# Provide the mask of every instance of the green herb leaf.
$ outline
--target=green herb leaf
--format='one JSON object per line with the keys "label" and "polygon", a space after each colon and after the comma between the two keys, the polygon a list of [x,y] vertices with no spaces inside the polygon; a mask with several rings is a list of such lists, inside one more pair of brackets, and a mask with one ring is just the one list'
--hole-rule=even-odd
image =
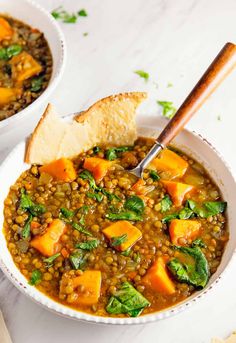
{"label": "green herb leaf", "polygon": [[150,170],[149,173],[150,177],[154,180],[152,181],[156,181],[160,180],[160,176],[158,174],[155,170]]}
{"label": "green herb leaf", "polygon": [[178,281],[187,283],[192,285],[197,288],[204,288],[208,282],[209,276],[209,269],[207,259],[198,246],[192,247],[179,247],[175,246],[175,249],[179,251],[184,254],[191,256],[194,260],[194,265],[189,264],[180,262],[177,258],[175,258],[168,262],[167,265],[170,271]]}
{"label": "green herb leaf", "polygon": [[111,161],[116,159],[118,158],[117,154],[120,153],[125,152],[131,149],[129,148],[131,147],[114,147],[112,148],[111,148],[107,150],[106,149],[105,155],[106,159]]}
{"label": "green herb leaf", "polygon": [[69,219],[73,217],[75,213],[74,212],[74,211],[69,210],[65,208],[61,208],[60,211],[60,213],[64,218]]}
{"label": "green herb leaf", "polygon": [[162,213],[167,211],[171,208],[172,204],[172,202],[169,196],[170,195],[165,195],[163,199],[161,201],[161,211]]}
{"label": "green herb leaf", "polygon": [[93,151],[94,155],[98,154],[101,150],[101,148],[97,146],[96,145],[93,149]]}
{"label": "green herb leaf", "polygon": [[18,55],[22,50],[22,47],[19,45],[15,44],[13,45],[12,45],[6,48],[1,48],[0,51],[0,59],[6,60],[10,59],[14,56]]}
{"label": "green herb leaf", "polygon": [[111,193],[102,188],[101,191],[106,197],[107,195],[108,200],[110,201],[114,200],[121,201],[121,198],[115,194],[113,193]]}
{"label": "green herb leaf", "polygon": [[31,277],[28,283],[32,286],[34,286],[40,283],[42,278],[42,273],[38,270],[34,270],[31,275]]}
{"label": "green herb leaf", "polygon": [[136,252],[136,253],[133,258],[134,262],[139,263],[141,262],[141,257],[139,253],[140,252]]}
{"label": "green herb leaf", "polygon": [[37,92],[41,90],[42,89],[43,81],[44,77],[42,75],[41,77],[33,78],[31,81],[31,91],[33,92]]}
{"label": "green herb leaf", "polygon": [[79,177],[85,180],[88,180],[90,187],[96,191],[101,191],[101,189],[97,186],[94,178],[90,172],[88,170],[84,170],[84,171],[80,173]]}
{"label": "green herb leaf", "polygon": [[193,211],[187,207],[183,207],[185,208],[181,209],[178,215],[179,219],[188,219],[192,217],[193,215]]}
{"label": "green herb leaf", "polygon": [[147,82],[149,79],[149,73],[146,72],[142,70],[137,70],[133,72],[142,78]]}
{"label": "green herb leaf", "polygon": [[106,308],[106,311],[111,314],[127,314],[131,316],[132,317],[138,316],[142,311],[145,307],[150,306],[150,302],[140,293],[128,282],[124,282],[116,293],[110,298]]}
{"label": "green herb leaf", "polygon": [[33,217],[31,214],[30,214],[24,226],[22,232],[21,230],[21,235],[22,239],[26,239],[30,237],[30,228]]}
{"label": "green herb leaf", "polygon": [[118,213],[110,213],[106,214],[106,218],[110,219],[111,220],[123,220],[138,221],[142,221],[142,217],[138,214],[134,212],[122,212]]}
{"label": "green herb leaf", "polygon": [[80,250],[76,250],[70,255],[69,259],[73,269],[77,270],[79,269],[83,269],[86,263],[86,259],[83,252]]}
{"label": "green herb leaf", "polygon": [[137,213],[138,214],[142,214],[144,210],[145,206],[144,202],[140,197],[136,196],[132,196],[128,197],[124,204],[124,208],[125,208],[132,211]]}
{"label": "green herb leaf", "polygon": [[77,21],[77,15],[74,13],[70,13],[65,10],[64,10],[62,6],[60,6],[52,11],[51,14],[56,20],[60,20],[64,22],[65,23],[76,23]]}
{"label": "green herb leaf", "polygon": [[53,262],[62,254],[58,253],[56,254],[55,254],[47,258],[44,258],[43,261],[44,262],[46,263],[46,267],[49,268],[53,265]]}
{"label": "green herb leaf", "polygon": [[45,206],[40,204],[36,204],[31,200],[30,196],[26,194],[26,192],[24,188],[21,188],[21,194],[19,208],[24,209],[22,210],[28,211],[34,216],[38,216],[46,212],[46,210]]}
{"label": "green herb leaf", "polygon": [[101,202],[103,199],[103,195],[98,193],[93,193],[87,192],[86,194],[88,198],[90,198],[94,199],[99,202]]}
{"label": "green herb leaf", "polygon": [[84,228],[84,227],[77,223],[73,222],[71,224],[73,228],[82,233],[88,236],[92,236],[91,232],[90,232]]}
{"label": "green herb leaf", "polygon": [[85,9],[80,9],[82,10],[78,11],[78,16],[87,17],[88,15]]}
{"label": "green herb leaf", "polygon": [[192,243],[192,247],[198,246],[198,247],[202,248],[206,248],[206,244],[203,242],[201,238],[197,238],[199,239],[195,239]]}
{"label": "green herb leaf", "polygon": [[121,255],[126,256],[126,257],[130,255],[131,249],[132,248],[128,248],[128,249],[122,252],[121,251]]}
{"label": "green herb leaf", "polygon": [[167,223],[173,219],[175,219],[179,218],[178,213],[173,213],[168,215],[164,217],[163,217],[162,221],[163,223]]}
{"label": "green herb leaf", "polygon": [[118,246],[127,241],[127,234],[123,234],[123,235],[115,237],[112,237],[111,240],[111,246],[116,247],[114,246]]}
{"label": "green herb leaf", "polygon": [[98,247],[99,243],[100,243],[99,240],[95,239],[91,240],[88,240],[85,242],[78,243],[74,246],[77,248],[84,250],[88,250],[90,251]]}
{"label": "green herb leaf", "polygon": [[170,119],[173,117],[176,112],[176,108],[174,107],[172,102],[166,101],[157,101],[157,103],[161,106],[163,110],[162,115],[167,118]]}

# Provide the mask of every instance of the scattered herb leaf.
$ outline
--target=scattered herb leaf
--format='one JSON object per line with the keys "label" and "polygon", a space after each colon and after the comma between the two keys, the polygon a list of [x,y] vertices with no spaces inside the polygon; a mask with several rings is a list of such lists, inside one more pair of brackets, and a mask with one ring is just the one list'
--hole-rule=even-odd
{"label": "scattered herb leaf", "polygon": [[115,237],[112,237],[111,240],[111,246],[116,247],[114,246],[118,246],[127,241],[128,236],[126,235],[128,234],[123,234],[123,235]]}
{"label": "scattered herb leaf", "polygon": [[87,17],[88,15],[85,9],[80,9],[82,10],[78,11],[78,16]]}
{"label": "scattered herb leaf", "polygon": [[41,90],[43,83],[43,76],[35,78],[34,77],[31,81],[31,91],[33,92],[37,92]]}
{"label": "scattered herb leaf", "polygon": [[176,112],[176,108],[173,106],[173,102],[165,101],[157,101],[157,102],[161,107],[162,105],[162,115],[167,118],[170,119],[173,117]]}
{"label": "scattered herb leaf", "polygon": [[150,178],[151,177],[153,181],[157,181],[160,180],[160,176],[158,174],[155,170],[150,170],[149,173]]}
{"label": "scattered herb leaf", "polygon": [[41,274],[40,270],[34,270],[31,275],[31,277],[28,283],[32,286],[34,286],[40,283],[42,278],[42,272]]}
{"label": "scattered herb leaf", "polygon": [[138,221],[142,221],[142,217],[138,214],[130,211],[130,212],[111,213],[106,214],[106,218],[110,219],[111,220],[123,220]]}
{"label": "scattered herb leaf", "polygon": [[137,70],[133,72],[142,78],[147,82],[149,79],[149,73],[146,72],[142,70]]}
{"label": "scattered herb leaf", "polygon": [[217,214],[222,213],[224,212],[227,206],[227,203],[225,202],[218,201],[204,202],[202,205],[202,206],[196,203],[195,201],[191,200],[187,200],[186,205],[187,206],[192,210],[194,214],[202,218],[207,218],[211,216],[213,216]]}
{"label": "scattered herb leaf", "polygon": [[88,236],[92,236],[91,232],[90,232],[84,228],[84,227],[77,223],[73,222],[71,223],[73,224],[71,224],[73,228],[82,233]]}
{"label": "scattered herb leaf", "polygon": [[172,204],[172,202],[169,196],[170,195],[165,195],[163,199],[161,201],[161,211],[162,213],[167,211],[171,208]]}
{"label": "scattered herb leaf", "polygon": [[94,199],[99,202],[101,202],[103,199],[103,195],[98,193],[94,193],[88,192],[86,194],[88,198],[90,198]]}
{"label": "scattered herb leaf", "polygon": [[12,57],[17,55],[22,51],[22,47],[19,45],[16,44],[12,45],[6,48],[1,48],[0,51],[0,59],[4,60],[8,60],[12,58]]}
{"label": "scattered herb leaf", "polygon": [[78,243],[74,246],[77,248],[84,250],[88,250],[90,251],[98,247],[99,243],[100,243],[99,240],[95,239],[91,240],[89,240],[85,242]]}
{"label": "scattered herb leaf", "polygon": [[33,217],[30,213],[29,216],[24,226],[22,232],[21,230],[21,235],[22,239],[26,239],[29,238],[30,234],[30,229],[31,223],[33,219]]}
{"label": "scattered herb leaf", "polygon": [[127,198],[124,204],[124,207],[125,209],[133,211],[138,214],[142,214],[144,210],[145,206],[144,201],[139,197],[134,195]]}
{"label": "scattered herb leaf", "polygon": [[29,195],[28,196],[24,188],[21,188],[21,193],[19,207],[20,208],[26,211],[29,211],[33,216],[37,216],[42,214],[45,213],[46,209],[45,206],[44,206],[40,204],[35,204],[31,199]]}
{"label": "scattered herb leaf", "polygon": [[65,208],[61,208],[60,211],[59,218],[60,216],[65,218],[67,219],[71,219],[75,214],[74,211],[69,210]]}
{"label": "scattered herb leaf", "polygon": [[125,152],[131,149],[129,148],[131,147],[115,147],[111,148],[110,147],[107,151],[106,149],[105,155],[106,159],[111,161],[116,159],[117,158],[118,158],[117,154],[120,153]]}
{"label": "scattered herb leaf", "polygon": [[64,10],[62,6],[60,6],[52,11],[51,14],[56,20],[60,20],[65,23],[76,23],[77,21],[77,14],[75,13],[70,13],[65,10]]}
{"label": "scattered herb leaf", "polygon": [[81,250],[76,250],[70,255],[69,259],[73,269],[77,270],[79,269],[83,269],[85,265],[86,261],[84,254]]}
{"label": "scattered herb leaf", "polygon": [[46,267],[49,268],[53,265],[53,263],[61,254],[62,253],[58,253],[56,254],[55,254],[47,258],[44,258],[43,261],[44,262],[46,263]]}
{"label": "scattered herb leaf", "polygon": [[206,248],[206,244],[203,242],[201,238],[197,238],[199,239],[195,239],[192,243],[192,247],[198,246],[198,247],[202,248]]}
{"label": "scattered herb leaf", "polygon": [[96,155],[97,154],[101,151],[101,148],[97,146],[96,145],[93,149],[93,153]]}

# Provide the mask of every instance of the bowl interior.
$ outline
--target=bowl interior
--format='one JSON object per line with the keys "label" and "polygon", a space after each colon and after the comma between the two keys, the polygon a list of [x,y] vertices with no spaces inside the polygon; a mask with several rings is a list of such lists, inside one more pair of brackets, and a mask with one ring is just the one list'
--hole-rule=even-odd
{"label": "bowl interior", "polygon": [[[63,305],[53,301],[33,287],[28,285],[27,281],[16,267],[7,248],[5,238],[1,229],[0,234],[0,266],[9,279],[22,291],[27,295],[40,304],[60,314],[76,319],[100,323],[123,324],[133,324],[144,323],[164,318],[179,312],[207,293],[218,280],[228,264],[235,250],[236,234],[234,228],[236,225],[236,218],[233,207],[236,199],[236,185],[233,177],[229,169],[215,150],[208,142],[197,135],[184,129],[174,142],[174,145],[203,164],[208,171],[210,175],[220,189],[223,197],[228,203],[227,214],[230,233],[230,239],[228,243],[220,265],[217,271],[211,278],[207,286],[204,290],[195,293],[185,301],[165,310],[136,318],[117,318],[99,317],[73,310]],[[10,186],[14,183],[21,173],[29,167],[23,161],[25,149],[25,142],[21,142],[9,155],[0,168],[0,225],[3,226],[3,205]],[[143,136],[152,137],[156,137],[167,121],[160,120],[157,124],[155,119],[155,130],[153,126],[139,127],[139,134]]]}

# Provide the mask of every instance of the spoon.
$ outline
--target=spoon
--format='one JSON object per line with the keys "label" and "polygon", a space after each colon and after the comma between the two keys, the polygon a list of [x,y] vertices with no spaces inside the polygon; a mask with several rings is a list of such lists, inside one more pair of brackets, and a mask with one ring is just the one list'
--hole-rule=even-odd
{"label": "spoon", "polygon": [[146,167],[166,146],[183,128],[193,115],[213,92],[224,79],[233,69],[236,65],[236,45],[227,42],[203,75],[179,108],[173,118],[168,123],[156,140],[155,143],[146,156],[135,168],[128,171],[139,178],[143,177],[142,176],[143,171]]}

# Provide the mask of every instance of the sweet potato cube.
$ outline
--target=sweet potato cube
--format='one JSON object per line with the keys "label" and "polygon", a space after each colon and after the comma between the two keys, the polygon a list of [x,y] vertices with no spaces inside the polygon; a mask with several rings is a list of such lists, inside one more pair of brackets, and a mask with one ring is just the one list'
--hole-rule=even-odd
{"label": "sweet potato cube", "polygon": [[150,164],[149,167],[152,169],[156,169],[157,171],[164,172],[169,172],[172,177],[182,177],[185,173],[188,167],[188,164],[184,159],[174,152],[168,149],[164,149],[161,153],[159,157],[154,159]]}
{"label": "sweet potato cube", "polygon": [[162,294],[170,295],[174,293],[175,293],[175,286],[168,273],[167,269],[166,264],[168,260],[168,256],[161,256],[163,257],[158,257],[149,270],[148,270],[146,275],[142,278],[143,283],[153,289],[153,290]]}
{"label": "sweet potato cube", "polygon": [[183,202],[185,199],[186,194],[194,190],[194,186],[178,182],[170,181],[162,181],[163,184],[169,194],[170,195],[174,205],[177,206],[181,206]]}
{"label": "sweet potato cube", "polygon": [[[82,275],[77,277],[73,279],[73,285],[75,292],[77,292],[78,296],[74,303],[76,303],[84,305],[92,305],[97,303],[100,296],[101,286],[102,277],[101,276],[101,271],[95,270],[86,270],[88,271],[84,271]],[[79,286],[83,286],[84,287],[79,287]]]}
{"label": "sweet potato cube", "polygon": [[40,73],[42,71],[42,67],[31,55],[24,51],[19,54],[13,57],[9,62],[12,67],[12,75],[13,79],[20,82],[25,80]]}
{"label": "sweet potato cube", "polygon": [[0,41],[5,40],[11,39],[11,38],[13,35],[13,30],[8,22],[8,21],[3,18],[0,18]]}
{"label": "sweet potato cube", "polygon": [[34,237],[31,241],[30,245],[34,248],[38,250],[41,254],[48,257],[53,255],[58,252],[59,245],[58,244],[61,237],[65,231],[66,230],[66,226],[63,221],[59,220],[60,219],[56,219],[51,222],[46,231],[43,235],[39,235]]}
{"label": "sweet potato cube", "polygon": [[96,181],[100,181],[107,173],[113,162],[105,160],[101,158],[93,157],[89,157],[91,158],[85,158],[84,164],[83,167],[91,172]]}
{"label": "sweet potato cube", "polygon": [[10,88],[0,87],[0,106],[3,106],[11,102],[16,100],[18,95],[19,97],[22,93],[22,90],[19,88]]}
{"label": "sweet potato cube", "polygon": [[77,175],[76,176],[76,171],[73,165],[72,161],[66,158],[62,158],[40,167],[39,169],[40,173],[46,173],[51,175],[55,180],[69,182],[75,180]]}
{"label": "sweet potato cube", "polygon": [[172,243],[176,245],[183,245],[182,240],[179,239],[183,237],[186,241],[189,240],[194,240],[198,236],[200,232],[201,224],[198,222],[194,220],[176,219],[172,219],[169,226],[169,231]]}
{"label": "sweet potato cube", "polygon": [[124,251],[133,246],[142,236],[142,235],[141,231],[127,221],[117,221],[117,222],[111,225],[103,230],[104,235],[109,239],[112,244],[113,239],[121,236],[126,234],[127,236],[125,241],[119,245],[118,246],[114,246],[114,248],[120,251]]}

